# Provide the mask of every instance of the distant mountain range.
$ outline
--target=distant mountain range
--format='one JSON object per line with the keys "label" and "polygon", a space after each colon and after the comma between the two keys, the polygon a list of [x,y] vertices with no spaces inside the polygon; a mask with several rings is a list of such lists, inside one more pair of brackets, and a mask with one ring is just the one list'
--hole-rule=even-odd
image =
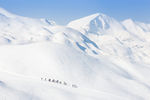
{"label": "distant mountain range", "polygon": [[[53,21],[49,19],[36,19],[15,15],[1,8],[0,9],[0,100],[61,100],[130,100],[149,100],[150,98],[150,50],[150,24],[134,21],[132,19],[128,19],[121,22],[104,14],[98,13],[72,21],[64,26],[58,25]],[[78,88],[73,89],[69,87],[51,83],[40,81],[41,77],[63,80],[69,83],[77,84]]]}

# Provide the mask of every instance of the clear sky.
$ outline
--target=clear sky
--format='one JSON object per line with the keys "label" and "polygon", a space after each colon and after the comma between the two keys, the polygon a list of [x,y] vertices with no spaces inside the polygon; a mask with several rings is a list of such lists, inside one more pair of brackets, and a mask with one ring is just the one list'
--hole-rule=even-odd
{"label": "clear sky", "polygon": [[69,21],[92,14],[100,12],[112,17],[113,17],[118,20],[123,20],[129,18],[133,19],[134,20],[141,21],[145,22],[150,23],[150,0],[0,0],[0,7],[1,7],[9,11],[19,15],[24,16],[36,18],[50,18],[55,21],[59,24],[67,24]]}

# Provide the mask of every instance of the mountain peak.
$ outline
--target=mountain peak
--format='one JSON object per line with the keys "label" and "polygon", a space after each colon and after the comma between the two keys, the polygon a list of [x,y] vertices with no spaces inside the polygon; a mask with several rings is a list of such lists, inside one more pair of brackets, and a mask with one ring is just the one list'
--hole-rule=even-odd
{"label": "mountain peak", "polygon": [[69,27],[79,30],[79,31],[84,33],[87,32],[93,33],[95,34],[99,34],[100,30],[102,30],[108,28],[109,28],[110,25],[108,25],[114,21],[114,19],[104,14],[100,13],[95,13],[97,14],[93,14],[89,16],[78,19],[73,21],[68,24]]}
{"label": "mountain peak", "polygon": [[2,15],[8,17],[15,17],[15,15],[9,12],[3,8],[0,7],[0,15]]}
{"label": "mountain peak", "polygon": [[86,17],[91,17],[95,18],[100,17],[108,17],[108,16],[102,13],[97,13],[93,14]]}
{"label": "mountain peak", "polygon": [[103,14],[97,13],[90,15],[86,17],[83,18],[89,18],[93,19],[100,16],[100,15],[104,15]]}
{"label": "mountain peak", "polygon": [[73,21],[71,22],[76,22],[80,21],[81,23],[81,21],[86,24],[87,23],[88,23],[93,20],[97,19],[95,18],[103,17],[103,18],[107,16],[101,13],[96,13],[85,17],[83,17],[81,18]]}
{"label": "mountain peak", "polygon": [[6,12],[6,10],[0,7],[0,12]]}
{"label": "mountain peak", "polygon": [[134,21],[130,18],[125,20],[124,19],[123,23],[133,23]]}

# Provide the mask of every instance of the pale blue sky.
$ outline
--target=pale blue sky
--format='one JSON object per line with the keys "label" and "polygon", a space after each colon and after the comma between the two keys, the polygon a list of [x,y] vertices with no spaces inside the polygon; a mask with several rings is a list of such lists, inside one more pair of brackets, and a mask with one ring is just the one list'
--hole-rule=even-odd
{"label": "pale blue sky", "polygon": [[118,20],[123,20],[128,18],[132,18],[134,20],[141,21],[145,22],[150,23],[150,0],[0,0],[0,7],[1,7],[9,11],[19,15],[24,16],[36,18],[50,18],[57,22],[59,24],[67,24],[69,21],[92,14],[100,12],[112,17],[113,17]]}

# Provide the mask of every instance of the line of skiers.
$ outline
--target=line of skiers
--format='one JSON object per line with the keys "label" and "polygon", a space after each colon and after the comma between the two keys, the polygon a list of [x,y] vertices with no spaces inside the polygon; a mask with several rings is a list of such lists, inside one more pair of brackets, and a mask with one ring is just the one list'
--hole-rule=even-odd
{"label": "line of skiers", "polygon": [[[59,84],[68,85],[64,80],[63,82],[58,80],[53,79],[41,78],[41,80],[47,81]],[[71,86],[75,88],[77,88],[77,85],[73,84]]]}

